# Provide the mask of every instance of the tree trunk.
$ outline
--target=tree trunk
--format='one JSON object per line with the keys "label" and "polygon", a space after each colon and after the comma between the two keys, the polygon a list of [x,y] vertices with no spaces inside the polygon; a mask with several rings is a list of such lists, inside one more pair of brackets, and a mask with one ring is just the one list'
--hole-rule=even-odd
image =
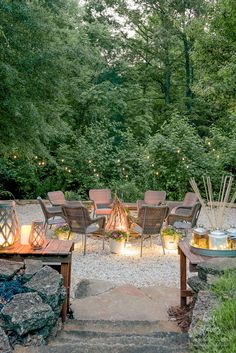
{"label": "tree trunk", "polygon": [[191,85],[191,81],[193,78],[193,68],[191,67],[190,54],[190,44],[187,38],[186,34],[183,34],[184,51],[185,65],[185,82],[186,82],[185,86],[186,106],[189,111],[191,111],[192,105],[192,96]]}

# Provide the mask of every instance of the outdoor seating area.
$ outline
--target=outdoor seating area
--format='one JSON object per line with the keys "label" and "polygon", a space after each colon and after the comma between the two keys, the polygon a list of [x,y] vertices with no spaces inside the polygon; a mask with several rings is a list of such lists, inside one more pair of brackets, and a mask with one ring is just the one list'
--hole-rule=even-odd
{"label": "outdoor seating area", "polygon": [[[152,245],[152,239],[159,237],[162,245],[163,253],[165,255],[165,249],[161,234],[162,228],[168,225],[179,228],[186,228],[185,222],[190,229],[195,226],[201,210],[201,205],[194,193],[188,192],[185,196],[183,202],[174,202],[166,200],[166,191],[159,191],[149,190],[144,193],[144,200],[139,200],[135,203],[124,203],[120,202],[115,206],[117,195],[112,200],[112,194],[110,189],[93,189],[89,191],[90,205],[81,201],[67,201],[62,191],[54,191],[48,192],[48,196],[51,206],[46,206],[44,201],[38,196],[38,200],[44,215],[46,230],[48,226],[63,224],[63,221],[68,224],[68,240],[72,233],[82,234],[83,244],[83,253],[86,254],[86,250],[87,236],[94,233],[101,236],[103,240],[103,250],[107,231],[125,231],[127,235],[126,239],[130,244],[133,237],[136,240],[140,238],[140,256],[142,256],[143,243],[148,237],[150,240],[150,245]],[[122,208],[123,216],[119,215]],[[110,219],[114,219],[114,222]]]}

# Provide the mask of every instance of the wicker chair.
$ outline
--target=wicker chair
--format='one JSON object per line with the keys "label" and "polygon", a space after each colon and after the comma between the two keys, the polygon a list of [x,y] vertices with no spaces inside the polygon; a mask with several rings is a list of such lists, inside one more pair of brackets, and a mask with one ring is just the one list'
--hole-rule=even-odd
{"label": "wicker chair", "polygon": [[103,239],[103,250],[105,243],[105,221],[106,221],[105,217],[99,217],[95,219],[90,218],[88,210],[83,206],[79,206],[63,205],[62,209],[65,219],[66,219],[70,229],[69,233],[68,238],[69,239],[71,232],[79,233],[83,235],[84,255],[86,254],[86,247],[87,235],[98,231],[102,229]]}
{"label": "wicker chair", "polygon": [[201,204],[198,202],[191,206],[179,206],[172,210],[173,211],[175,212],[171,212],[167,218],[167,223],[170,225],[175,225],[175,223],[180,222],[186,222],[190,223],[192,228],[195,227],[200,213],[201,208]]}
{"label": "wicker chair", "polygon": [[145,192],[144,196],[144,200],[138,200],[137,203],[137,207],[138,211],[143,205],[148,205],[157,206],[164,202],[166,198],[166,192],[164,191],[155,191],[149,190]]}
{"label": "wicker chair", "polygon": [[106,216],[111,214],[112,208],[112,203],[111,190],[109,189],[91,189],[89,192],[89,197],[92,202],[93,200],[94,210],[94,216],[97,215],[104,215]]}
{"label": "wicker chair", "polygon": [[48,192],[48,198],[49,200],[53,207],[54,206],[61,206],[65,204],[66,204],[67,201],[66,200],[63,192],[61,191],[51,191],[53,192]]}
{"label": "wicker chair", "polygon": [[[37,199],[40,205],[45,218],[44,227],[45,225],[45,231],[46,231],[48,226],[50,226],[60,224],[65,223],[64,215],[60,206],[53,206],[47,207],[43,201],[41,197],[37,197]],[[55,217],[59,217],[60,218],[55,218]]]}
{"label": "wicker chair", "polygon": [[[168,214],[169,210],[168,206],[153,206],[145,205],[140,208],[138,213],[138,217],[136,221],[136,224],[132,226],[133,230],[141,235],[141,242],[140,257],[142,257],[143,240],[144,241],[145,240],[145,236],[150,237],[152,241],[152,236],[157,235],[159,235],[164,221],[166,218]],[[163,250],[164,255],[165,254],[164,247],[162,241],[162,237],[161,239],[162,246]]]}

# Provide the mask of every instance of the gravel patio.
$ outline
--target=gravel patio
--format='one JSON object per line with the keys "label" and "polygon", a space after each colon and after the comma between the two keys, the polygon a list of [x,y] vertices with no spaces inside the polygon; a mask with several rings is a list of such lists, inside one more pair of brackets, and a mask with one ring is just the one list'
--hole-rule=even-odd
{"label": "gravel patio", "polygon": [[[100,239],[88,238],[87,254],[84,257],[81,250],[79,239],[77,239],[76,249],[73,254],[72,283],[73,288],[82,279],[100,279],[114,282],[120,285],[129,283],[138,287],[155,286],[179,287],[179,257],[176,251],[168,251],[164,256],[159,242],[155,240],[151,248],[148,239],[144,244],[143,258],[139,256],[140,242],[132,242],[132,247],[127,247],[126,254],[122,255],[115,255],[111,253],[107,242],[104,250],[102,250],[102,242]],[[17,211],[19,218],[21,224],[29,224],[36,219],[43,219],[43,215],[38,204],[27,204],[23,206],[17,205]],[[227,209],[227,213],[225,219],[225,228],[235,225],[236,213],[236,208],[231,209]],[[200,213],[198,224],[208,226],[207,220],[203,212]],[[49,230],[47,235],[52,237],[53,231]]]}

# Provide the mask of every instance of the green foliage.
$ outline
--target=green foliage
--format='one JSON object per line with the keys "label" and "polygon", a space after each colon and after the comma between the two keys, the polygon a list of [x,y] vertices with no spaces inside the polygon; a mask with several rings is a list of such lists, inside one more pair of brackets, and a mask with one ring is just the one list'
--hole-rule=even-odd
{"label": "green foliage", "polygon": [[233,0],[220,0],[216,2],[188,0],[167,2],[162,0],[157,3],[144,0],[136,0],[137,8],[131,7],[129,1],[104,0],[99,2],[90,0],[80,7],[75,0],[0,1],[0,191],[10,190],[16,198],[34,198],[39,195],[45,197],[48,191],[58,189],[68,192],[68,198],[87,199],[89,189],[108,187],[126,201],[134,201],[142,197],[147,189],[166,190],[168,199],[182,199],[186,191],[190,190],[189,179],[192,175],[199,180],[203,174],[211,174],[215,183],[223,172],[235,174],[236,159],[235,88],[235,18],[236,8]]}
{"label": "green foliage", "polygon": [[236,333],[235,329],[236,325],[236,319],[235,315],[236,307],[236,277],[235,273],[231,273],[224,276],[217,282],[215,286],[214,291],[220,301],[220,305],[213,312],[211,320],[206,325],[206,330],[207,334],[203,338],[198,348],[192,350],[195,353],[231,353],[236,351]]}

